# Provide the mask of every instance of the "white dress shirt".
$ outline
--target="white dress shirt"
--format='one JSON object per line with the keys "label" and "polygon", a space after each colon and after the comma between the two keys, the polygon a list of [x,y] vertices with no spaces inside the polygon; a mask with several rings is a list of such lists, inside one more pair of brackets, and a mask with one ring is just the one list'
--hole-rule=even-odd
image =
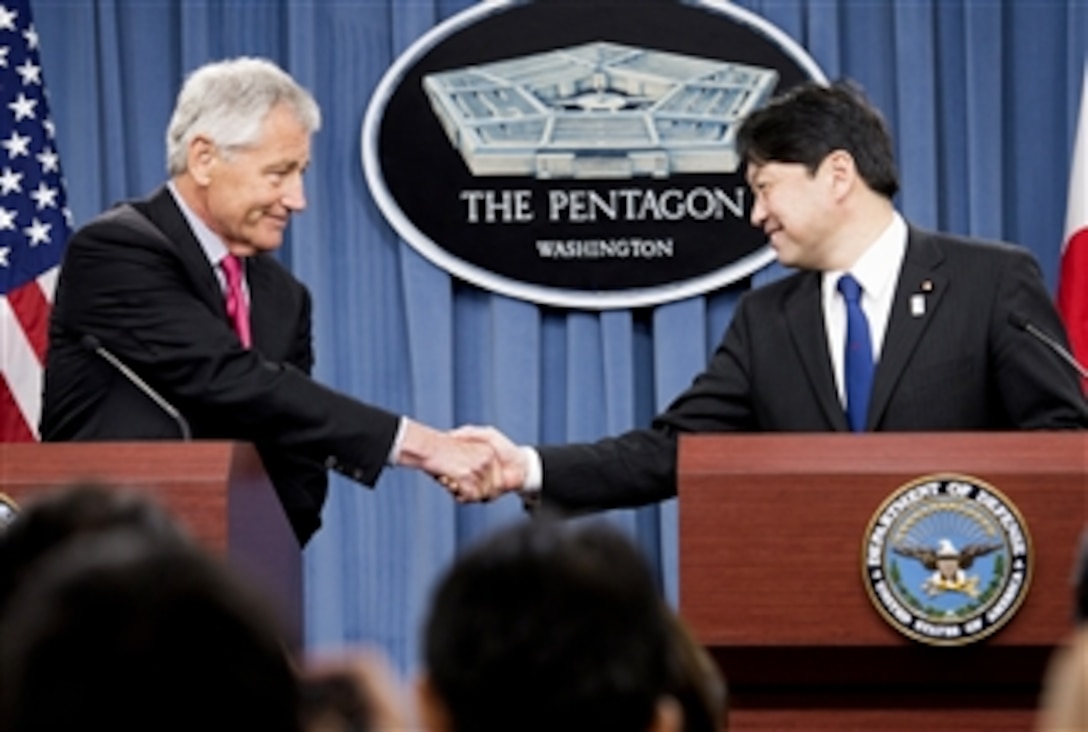
{"label": "white dress shirt", "polygon": [[[899,274],[905,253],[908,232],[906,224],[898,212],[894,212],[891,223],[849,270],[862,287],[861,305],[869,324],[874,364],[878,364]],[[844,271],[824,271],[822,281],[822,305],[829,351],[840,399],[845,406],[844,348],[846,333],[845,299],[837,289],[837,283]]]}

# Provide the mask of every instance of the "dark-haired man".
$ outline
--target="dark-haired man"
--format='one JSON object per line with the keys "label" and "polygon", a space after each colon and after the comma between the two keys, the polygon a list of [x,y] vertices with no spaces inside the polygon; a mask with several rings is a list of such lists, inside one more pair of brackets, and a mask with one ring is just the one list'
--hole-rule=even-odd
{"label": "dark-haired man", "polygon": [[462,434],[490,441],[503,456],[506,490],[523,490],[563,509],[590,510],[641,505],[676,495],[676,436],[685,432],[945,431],[1088,428],[1088,409],[1076,372],[1024,329],[1027,322],[1065,344],[1065,332],[1031,254],[1021,247],[925,231],[907,223],[892,204],[899,186],[891,136],[881,115],[852,84],[806,84],[794,88],[745,119],[737,142],[753,197],[750,222],[764,231],[780,262],[801,271],[745,295],[706,370],[647,428],[591,443],[533,448],[515,446],[495,430],[468,428]]}

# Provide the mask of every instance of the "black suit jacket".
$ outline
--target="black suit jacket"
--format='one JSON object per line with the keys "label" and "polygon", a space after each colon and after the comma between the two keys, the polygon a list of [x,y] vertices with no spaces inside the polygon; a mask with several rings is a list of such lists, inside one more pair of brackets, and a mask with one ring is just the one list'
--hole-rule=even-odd
{"label": "black suit jacket", "polygon": [[[1088,409],[1077,374],[1045,346],[1009,322],[1013,312],[1064,341],[1066,335],[1031,254],[1022,248],[942,235],[911,228],[874,382],[867,422],[869,431],[921,431],[1088,428]],[[848,425],[837,392],[824,328],[819,272],[800,272],[742,296],[732,322],[705,371],[646,429],[588,444],[539,448],[544,472],[543,502],[563,509],[586,510],[641,505],[676,495],[676,435],[685,432],[771,431],[794,432],[848,431]],[[917,295],[925,301],[924,313],[916,318],[909,303]]]}
{"label": "black suit jacket", "polygon": [[270,255],[247,258],[246,273],[251,302],[252,349],[243,348],[227,319],[222,291],[211,265],[169,191],[164,187],[145,200],[121,204],[96,218],[71,236],[60,274],[51,322],[40,429],[43,440],[178,439],[178,424],[103,359],[80,343],[90,334],[183,413],[195,438],[244,440],[255,443],[301,543],[305,543],[320,524],[320,511],[326,496],[327,468],[333,467],[370,486],[382,471],[398,426],[398,417],[322,386],[309,377],[312,365],[310,296],[306,288]]}

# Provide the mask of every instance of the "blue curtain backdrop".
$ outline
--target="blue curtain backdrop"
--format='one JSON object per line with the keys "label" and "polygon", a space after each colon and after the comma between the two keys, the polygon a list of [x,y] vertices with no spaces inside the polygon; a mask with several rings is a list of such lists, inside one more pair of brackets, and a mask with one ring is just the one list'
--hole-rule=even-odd
{"label": "blue curtain backdrop", "polygon": [[[359,134],[366,106],[380,78],[399,53],[431,27],[472,4],[463,0],[34,0],[35,13],[71,207],[78,225],[112,202],[149,192],[164,179],[164,129],[183,74],[206,61],[232,55],[264,55],[277,61],[314,92],[325,114],[308,183],[310,209],[293,224],[281,258],[314,291],[318,378],[358,397],[445,428],[468,422],[496,424],[521,442],[584,441],[646,423],[701,369],[728,322],[740,291],[781,275],[774,265],[743,284],[701,297],[636,311],[583,312],[541,307],[492,294],[455,280],[404,244],[384,221],[364,184]],[[897,137],[904,189],[899,202],[907,218],[920,225],[1018,242],[1036,252],[1053,291],[1061,242],[1075,113],[1088,40],[1088,1],[1080,0],[751,0],[739,3],[778,26],[808,50],[830,79],[846,75],[860,82],[886,115]],[[458,507],[432,481],[407,471],[390,470],[374,491],[334,478],[324,528],[305,553],[306,638],[311,649],[366,642],[384,647],[405,673],[417,667],[419,626],[433,582],[460,547],[498,525],[523,518],[518,501],[510,497],[483,507]],[[677,508],[674,502],[608,516],[633,534],[658,568],[662,586],[674,601],[677,593]]]}

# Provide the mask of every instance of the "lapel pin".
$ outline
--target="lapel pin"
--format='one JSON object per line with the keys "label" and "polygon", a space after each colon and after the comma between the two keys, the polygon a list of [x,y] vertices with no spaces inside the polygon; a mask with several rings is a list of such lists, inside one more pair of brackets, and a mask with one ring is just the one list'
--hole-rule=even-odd
{"label": "lapel pin", "polygon": [[913,294],[910,299],[910,311],[912,316],[916,318],[922,317],[925,313],[925,297],[921,294]]}

